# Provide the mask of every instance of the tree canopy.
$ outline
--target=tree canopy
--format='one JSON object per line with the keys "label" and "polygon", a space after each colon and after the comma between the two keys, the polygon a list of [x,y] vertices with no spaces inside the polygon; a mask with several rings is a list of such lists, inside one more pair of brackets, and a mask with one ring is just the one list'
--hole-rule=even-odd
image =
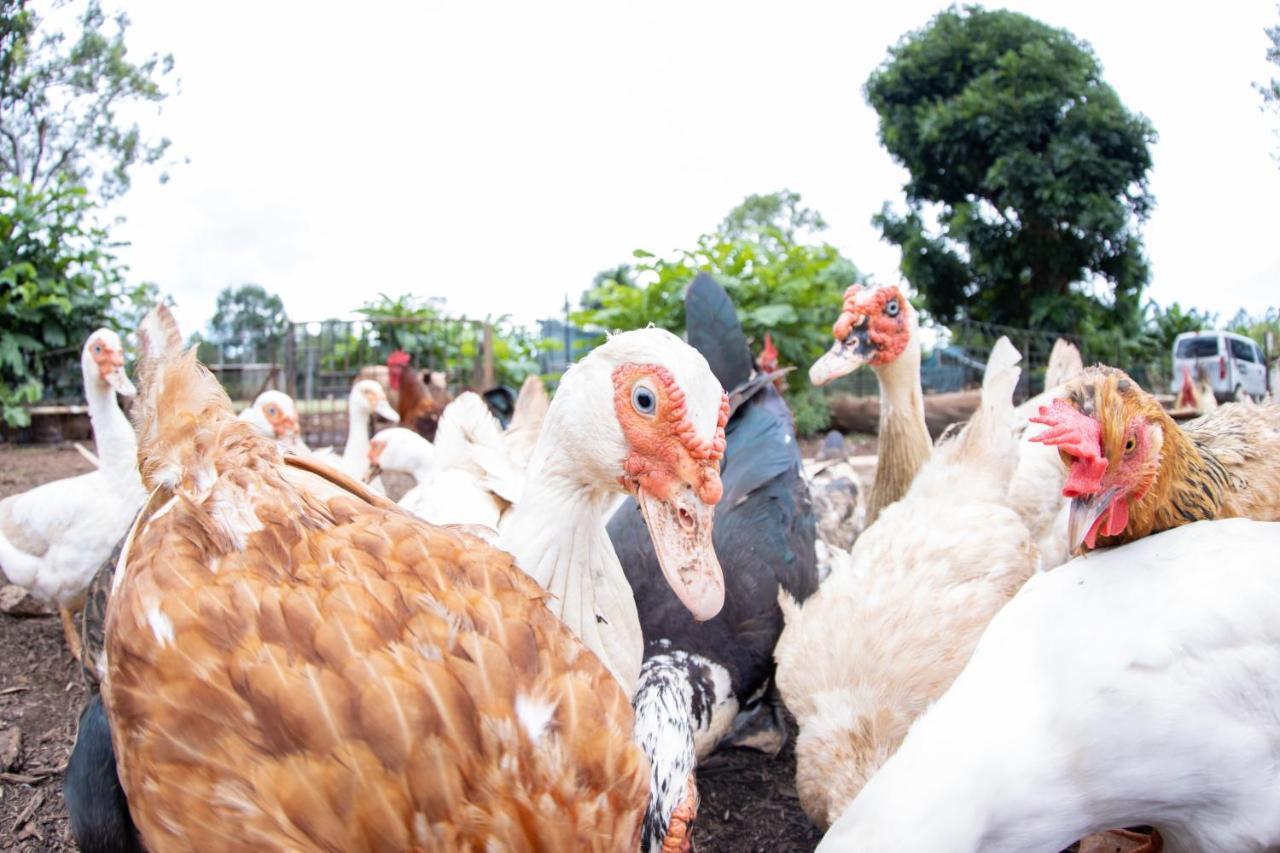
{"label": "tree canopy", "polygon": [[42,191],[49,191],[56,179],[70,179],[105,200],[127,191],[133,166],[159,161],[170,143],[166,138],[149,136],[141,126],[124,118],[122,108],[139,103],[160,103],[168,94],[163,84],[173,68],[173,57],[151,55],[134,64],[123,41],[130,21],[123,13],[108,19],[97,0],[89,0],[76,18],[77,31],[69,33],[50,28],[26,0],[0,0],[0,177],[14,176]]}
{"label": "tree canopy", "polygon": [[[1257,86],[1263,98],[1264,108],[1269,108],[1280,114],[1280,77],[1273,77],[1267,82]],[[1270,42],[1266,53],[1268,61],[1280,68],[1280,23],[1266,30],[1266,34]]]}
{"label": "tree canopy", "polygon": [[1155,133],[1146,118],[1128,111],[1107,83],[1092,49],[1069,33],[1017,13],[968,7],[943,11],[920,30],[907,34],[866,82],[865,97],[878,114],[880,139],[891,155],[909,171],[906,214],[894,213],[888,205],[875,218],[886,239],[902,248],[902,272],[922,296],[925,309],[943,323],[964,318],[1021,327],[1068,330],[1099,323],[1136,329],[1141,322],[1140,297],[1149,274],[1138,226],[1154,206],[1147,184]]}
{"label": "tree canopy", "polygon": [[788,377],[798,428],[807,433],[826,426],[825,406],[808,395],[807,367],[829,345],[829,331],[845,288],[861,278],[856,267],[833,246],[814,238],[826,225],[819,213],[803,206],[798,193],[786,191],[748,197],[728,214],[716,229],[697,238],[693,246],[663,257],[644,250],[635,250],[634,278],[629,266],[625,275],[600,276],[580,301],[584,307],[571,316],[574,323],[610,330],[641,328],[650,323],[680,334],[684,331],[684,290],[699,272],[709,272],[724,286],[734,302],[745,332],[758,354],[766,333],[770,333],[783,365],[802,367]]}
{"label": "tree canopy", "polygon": [[92,217],[94,208],[84,189],[59,180],[47,191],[36,191],[22,181],[0,181],[0,329],[0,416],[12,426],[24,426],[30,420],[22,405],[35,402],[45,396],[80,396],[79,348],[91,332],[105,325],[126,332],[137,303],[156,298],[154,285],[127,286],[125,279],[126,270],[113,253],[118,247]]}
{"label": "tree canopy", "polygon": [[247,283],[236,287],[225,287],[218,295],[214,314],[208,325],[208,340],[238,352],[274,339],[279,340],[289,329],[289,320],[280,297],[257,284]]}

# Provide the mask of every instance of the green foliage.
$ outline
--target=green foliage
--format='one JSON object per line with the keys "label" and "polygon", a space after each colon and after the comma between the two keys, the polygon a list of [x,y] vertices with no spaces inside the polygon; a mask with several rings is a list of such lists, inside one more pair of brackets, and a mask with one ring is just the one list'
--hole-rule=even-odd
{"label": "green foliage", "polygon": [[123,13],[108,20],[97,0],[89,0],[77,17],[78,32],[68,34],[48,27],[25,0],[0,0],[0,122],[4,131],[0,146],[0,177],[16,177],[42,191],[52,190],[54,181],[63,179],[88,188],[103,199],[111,199],[129,189],[131,170],[138,164],[156,163],[170,145],[167,139],[147,137],[140,125],[121,118],[127,108],[144,103],[160,104],[167,95],[161,81],[172,72],[173,57],[150,55],[137,64],[130,61],[124,39],[130,21]]}
{"label": "green foliage", "polygon": [[47,393],[79,396],[81,380],[77,355],[84,340],[98,327],[109,326],[125,332],[138,300],[154,296],[154,286],[127,287],[124,281],[125,267],[118,262],[113,251],[118,247],[93,220],[93,208],[84,189],[59,179],[47,191],[33,190],[29,185],[12,179],[0,182],[0,329],[0,416],[12,426],[22,426],[30,421],[22,405],[35,402]]}
{"label": "green foliage", "polygon": [[831,414],[828,402],[828,395],[820,389],[810,386],[788,391],[787,401],[792,413],[795,429],[798,435],[804,436],[813,435],[827,430],[830,424]]}
{"label": "green foliage", "polygon": [[218,295],[215,312],[208,325],[208,342],[221,347],[224,354],[245,361],[267,359],[289,331],[289,320],[279,296],[256,284],[244,284],[237,287],[226,287]]}
{"label": "green foliage", "polygon": [[[1262,347],[1267,348],[1266,336],[1269,331],[1276,341],[1280,343],[1280,309],[1270,306],[1262,316],[1251,315],[1242,308],[1224,325],[1225,329],[1250,337]],[[1265,349],[1273,360],[1278,354],[1275,348]]]}
{"label": "green foliage", "polygon": [[513,322],[509,315],[487,318],[481,322],[449,317],[444,314],[442,300],[434,299],[423,300],[408,293],[394,298],[381,293],[378,299],[368,303],[358,311],[372,322],[370,330],[377,353],[376,359],[380,364],[396,348],[415,355],[415,364],[421,368],[432,367],[449,371],[453,377],[474,384],[480,380],[479,363],[483,350],[485,322],[493,326],[494,370],[495,382],[518,387],[527,376],[537,372],[539,343],[536,335]]}
{"label": "green foliage", "polygon": [[[904,189],[909,210],[901,216],[887,206],[874,218],[887,240],[901,247],[903,273],[923,297],[925,310],[943,323],[962,318],[1026,328],[1073,330],[1089,325],[1134,335],[1140,326],[1140,296],[1149,274],[1136,224],[1144,220],[1154,204],[1146,186],[1155,134],[1146,119],[1127,111],[1113,89],[1102,80],[1100,65],[1088,46],[1066,32],[1017,13],[969,7],[942,11],[924,29],[906,35],[868,80],[864,94],[880,116],[880,141],[911,175]],[[936,214],[936,230],[927,220]]]}
{"label": "green foliage", "polygon": [[[699,271],[709,272],[726,289],[737,308],[745,333],[758,351],[767,332],[771,334],[782,364],[802,368],[789,375],[793,411],[806,404],[807,368],[828,346],[830,325],[839,308],[844,288],[860,279],[856,267],[828,243],[801,241],[826,227],[819,213],[802,206],[800,195],[786,190],[762,196],[750,196],[732,210],[715,231],[700,236],[693,247],[664,258],[643,250],[635,251],[637,277],[648,281],[642,285],[609,277],[598,281],[583,297],[583,308],[571,316],[573,323],[608,330],[640,329],[650,323],[680,334],[685,329],[684,291]],[[825,420],[825,404],[815,404],[823,409],[822,417],[808,418],[807,426]]]}

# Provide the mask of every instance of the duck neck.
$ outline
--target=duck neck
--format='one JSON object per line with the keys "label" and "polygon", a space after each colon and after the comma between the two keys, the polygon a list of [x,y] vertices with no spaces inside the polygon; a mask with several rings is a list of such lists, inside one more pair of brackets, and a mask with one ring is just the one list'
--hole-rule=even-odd
{"label": "duck neck", "polygon": [[604,513],[612,501],[613,492],[584,481],[580,471],[553,462],[573,458],[566,450],[542,448],[542,444],[556,444],[556,434],[546,433],[530,467],[522,497],[503,522],[499,546],[513,554],[519,566],[552,595],[547,606],[592,650],[617,678],[629,696],[634,691],[643,652],[642,633],[635,601],[605,527]]}
{"label": "duck neck", "polygon": [[368,426],[369,412],[361,405],[350,400],[348,407],[349,426],[347,440],[342,456],[344,466],[348,471],[363,470],[367,467],[370,442]]}
{"label": "duck neck", "polygon": [[871,524],[883,509],[903,497],[920,469],[929,458],[932,446],[924,415],[923,398],[920,380],[920,351],[917,343],[913,341],[899,357],[885,366],[876,368],[880,385],[879,450],[875,476],[868,499],[867,524]]}
{"label": "duck neck", "polygon": [[135,471],[138,463],[136,433],[118,403],[115,390],[104,382],[96,381],[96,377],[86,377],[85,390],[97,452],[102,469],[115,473]]}

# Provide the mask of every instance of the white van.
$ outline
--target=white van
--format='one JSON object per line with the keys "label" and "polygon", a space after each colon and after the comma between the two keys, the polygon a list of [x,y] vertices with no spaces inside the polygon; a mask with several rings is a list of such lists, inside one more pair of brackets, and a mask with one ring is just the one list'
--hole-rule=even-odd
{"label": "white van", "polygon": [[1182,386],[1184,370],[1189,370],[1194,381],[1201,375],[1209,379],[1218,401],[1242,400],[1248,396],[1260,401],[1267,393],[1266,368],[1261,348],[1250,338],[1234,333],[1219,331],[1181,333],[1175,340],[1173,350],[1173,373],[1172,392],[1176,394]]}

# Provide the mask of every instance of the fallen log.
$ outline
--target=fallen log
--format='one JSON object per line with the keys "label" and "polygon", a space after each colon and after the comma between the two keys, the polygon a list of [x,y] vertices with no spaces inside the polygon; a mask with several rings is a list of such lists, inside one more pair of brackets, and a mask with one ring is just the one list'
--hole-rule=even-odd
{"label": "fallen log", "polygon": [[[926,424],[932,438],[936,440],[949,425],[968,420],[976,410],[980,402],[980,390],[974,390],[925,395],[924,402]],[[880,398],[876,396],[859,397],[845,394],[834,397],[829,403],[832,427],[846,433],[854,432],[874,434],[878,433],[880,409]]]}

